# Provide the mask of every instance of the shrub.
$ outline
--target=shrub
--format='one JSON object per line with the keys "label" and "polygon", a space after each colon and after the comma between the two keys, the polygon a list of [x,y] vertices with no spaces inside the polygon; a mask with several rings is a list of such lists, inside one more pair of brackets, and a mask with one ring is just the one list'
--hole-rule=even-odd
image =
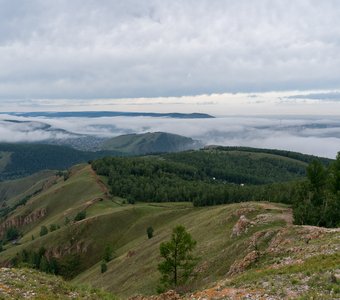
{"label": "shrub", "polygon": [[153,234],[154,230],[153,227],[149,226],[147,229],[147,235],[150,240],[153,236]]}
{"label": "shrub", "polygon": [[58,226],[55,224],[51,224],[50,227],[50,232],[52,232],[58,229]]}
{"label": "shrub", "polygon": [[11,227],[7,229],[6,234],[6,239],[7,241],[11,241],[16,240],[19,236],[20,235],[18,229],[14,227]]}
{"label": "shrub", "polygon": [[86,211],[80,211],[82,212],[77,212],[79,213],[75,216],[74,221],[78,221],[82,220],[86,218]]}
{"label": "shrub", "polygon": [[48,234],[48,230],[46,226],[41,226],[40,232],[40,236],[44,236],[44,235]]}
{"label": "shrub", "polygon": [[107,265],[104,261],[101,265],[101,273],[103,273],[107,271]]}
{"label": "shrub", "polygon": [[111,245],[107,244],[104,251],[104,255],[103,257],[104,261],[108,262],[112,260],[113,256],[113,250]]}

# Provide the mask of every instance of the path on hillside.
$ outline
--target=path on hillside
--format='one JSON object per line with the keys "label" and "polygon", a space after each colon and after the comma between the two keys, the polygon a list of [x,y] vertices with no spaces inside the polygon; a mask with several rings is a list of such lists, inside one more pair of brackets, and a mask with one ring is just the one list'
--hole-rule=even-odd
{"label": "path on hillside", "polygon": [[110,192],[106,185],[104,184],[97,174],[92,168],[90,165],[89,167],[91,174],[95,180],[101,190],[105,196],[105,197],[109,198]]}
{"label": "path on hillside", "polygon": [[288,225],[292,225],[293,223],[293,216],[292,209],[288,207],[278,207],[276,203],[264,202],[259,202],[258,204],[264,209],[281,211],[281,215],[279,215],[280,219],[284,220],[287,224]]}

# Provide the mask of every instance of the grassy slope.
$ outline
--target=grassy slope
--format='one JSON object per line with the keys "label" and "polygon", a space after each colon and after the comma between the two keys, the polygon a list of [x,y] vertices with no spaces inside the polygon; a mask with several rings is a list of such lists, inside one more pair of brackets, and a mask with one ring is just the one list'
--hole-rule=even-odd
{"label": "grassy slope", "polygon": [[[260,233],[269,233],[270,239],[259,237],[258,242],[262,256],[259,261],[249,266],[250,274],[252,269],[266,269],[278,265],[277,274],[282,269],[287,268],[285,262],[291,260],[293,265],[306,257],[317,255],[319,268],[324,274],[328,270],[334,270],[336,265],[340,263],[340,256],[334,256],[339,246],[339,232],[325,232],[306,245],[304,240],[306,236],[313,235],[314,229],[291,226],[286,227],[285,219],[289,221],[290,211],[282,205],[274,205],[263,203],[248,203],[246,204],[235,204],[202,209],[182,208],[170,205],[167,209],[178,211],[176,212],[156,213],[139,220],[125,233],[126,244],[122,242],[117,247],[117,258],[108,264],[109,270],[104,274],[100,274],[98,264],[76,278],[76,283],[87,282],[99,287],[113,291],[122,297],[126,297],[136,293],[149,294],[155,293],[159,277],[157,270],[157,264],[159,260],[159,244],[170,237],[170,229],[179,223],[185,225],[198,243],[196,254],[201,258],[197,268],[197,278],[190,284],[190,288],[194,290],[199,289],[227,276],[228,271],[235,261],[243,259],[248,253],[252,251],[251,240]],[[258,223],[246,233],[236,238],[231,238],[231,231],[238,218],[239,213],[249,212],[245,214],[251,219],[256,219],[256,216],[266,214],[274,217],[267,222]],[[146,239],[145,227],[151,225],[156,229],[154,238],[150,240]],[[288,244],[280,248],[275,245],[275,238],[280,238]],[[285,294],[285,287],[290,286],[290,281],[285,281],[285,286],[279,291]],[[332,255],[333,265],[329,265],[327,255]],[[291,251],[295,248],[300,250],[295,254]],[[307,261],[305,271],[308,271],[309,265]],[[321,278],[320,283],[327,284]]]}
{"label": "grassy slope", "polygon": [[158,152],[177,151],[190,148],[194,145],[194,141],[190,138],[185,137],[178,135],[161,132],[157,132],[153,133],[137,134],[132,134],[124,135],[113,138],[109,140],[104,143],[102,148],[105,150],[113,150],[122,152],[127,153],[140,154]]}
{"label": "grassy slope", "polygon": [[5,169],[7,165],[10,161],[11,153],[9,152],[0,152],[0,172],[1,172]]}
{"label": "grassy slope", "polygon": [[29,269],[14,269],[0,268],[0,299],[20,299],[29,298],[49,300],[61,299],[94,299],[92,300],[101,299],[112,300],[117,299],[112,295],[106,292],[83,286],[75,286],[64,281],[60,278],[42,273]]}
{"label": "grassy slope", "polygon": [[31,195],[36,191],[42,188],[45,183],[53,178],[55,174],[55,171],[51,171],[45,170],[46,171],[41,171],[30,176],[25,177],[20,179],[0,182],[0,202],[10,200],[8,204],[12,205],[18,200],[19,200],[27,195]]}
{"label": "grassy slope", "polygon": [[[23,248],[31,248],[38,249],[41,245],[54,251],[78,251],[82,257],[82,272],[74,279],[74,283],[86,283],[111,291],[124,298],[138,293],[155,294],[159,276],[157,265],[160,260],[159,253],[159,244],[170,238],[171,228],[178,224],[184,225],[198,242],[196,253],[200,258],[197,268],[197,277],[189,285],[192,290],[197,290],[214,285],[215,282],[226,278],[231,266],[237,261],[241,261],[252,249],[252,241],[260,232],[267,233],[268,238],[258,237],[258,243],[262,254],[260,259],[248,266],[244,276],[251,274],[240,281],[237,273],[233,278],[233,286],[243,285],[250,288],[259,288],[259,278],[253,270],[257,269],[261,272],[279,272],[287,268],[286,261],[292,261],[292,265],[300,260],[306,265],[306,272],[310,265],[305,258],[316,259],[321,273],[326,275],[329,270],[340,264],[339,256],[334,256],[335,249],[339,249],[339,233],[329,231],[315,234],[313,229],[285,225],[290,222],[290,210],[285,205],[262,203],[249,203],[226,205],[204,208],[194,208],[188,203],[137,204],[133,205],[122,204],[119,198],[111,199],[105,195],[105,188],[98,178],[87,165],[73,168],[71,178],[65,182],[61,180],[49,189],[31,199],[26,206],[20,208],[14,213],[18,215],[35,209],[47,208],[47,216],[33,224],[22,228],[24,235],[19,246],[11,246],[1,254],[0,260],[6,260],[12,257]],[[267,221],[258,222],[245,233],[238,237],[231,238],[231,232],[241,213],[254,221],[258,215],[267,215]],[[117,257],[108,264],[108,272],[100,274],[100,264],[106,243],[112,244]],[[65,216],[72,217],[87,206],[88,219],[67,226],[63,224]],[[40,226],[58,223],[62,228],[43,237],[38,237]],[[146,235],[146,228],[151,225],[155,230],[155,237],[149,240]],[[286,293],[285,289],[274,286],[271,290],[280,289],[280,293]],[[305,241],[309,235],[314,236],[307,245]],[[231,284],[228,280],[222,284],[227,288]],[[320,276],[321,286],[327,280]],[[31,242],[32,233],[37,238]],[[102,198],[102,201],[93,202],[92,200]],[[282,237],[282,243],[274,244]],[[330,256],[334,264],[329,264]],[[274,264],[278,269],[271,268]]]}

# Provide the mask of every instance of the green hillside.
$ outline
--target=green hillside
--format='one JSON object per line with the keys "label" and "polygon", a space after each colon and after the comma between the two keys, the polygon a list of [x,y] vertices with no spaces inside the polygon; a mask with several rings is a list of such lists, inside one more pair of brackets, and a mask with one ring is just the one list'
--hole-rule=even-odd
{"label": "green hillside", "polygon": [[190,149],[196,149],[200,147],[200,143],[190,138],[174,134],[167,133],[161,132],[153,132],[155,133],[135,134],[129,134],[116,137],[108,140],[103,144],[102,149],[105,150],[111,150],[137,155],[151,153],[174,152],[182,151]]}
{"label": "green hillside", "polygon": [[277,154],[262,152],[248,148],[247,151],[233,149],[233,150],[210,148],[202,150],[140,157],[122,158],[108,157],[94,161],[91,165],[97,173],[107,177],[112,194],[125,198],[131,203],[136,201],[153,202],[166,202],[187,201],[192,202],[197,206],[220,204],[262,199],[267,201],[291,203],[291,198],[296,181],[303,179],[306,173],[306,166],[305,157],[301,154],[301,159],[284,156]]}
{"label": "green hillside", "polygon": [[[293,292],[300,296],[321,293],[325,298],[337,292],[336,283],[328,281],[329,275],[337,271],[335,266],[339,264],[338,248],[340,243],[338,229],[325,229],[308,226],[292,226],[292,210],[289,205],[249,200],[266,200],[290,203],[289,193],[293,192],[294,182],[304,178],[307,158],[301,156],[247,149],[223,149],[209,148],[204,150],[139,157],[105,158],[94,161],[91,165],[85,164],[72,167],[66,176],[43,173],[16,181],[21,187],[18,191],[7,189],[7,202],[15,206],[1,217],[0,234],[4,240],[0,261],[1,265],[29,266],[60,275],[76,284],[87,284],[107,290],[124,299],[137,294],[150,295],[156,293],[160,277],[157,267],[159,261],[159,244],[169,238],[172,228],[179,224],[184,225],[197,242],[196,255],[198,259],[195,275],[181,291],[198,295],[216,294],[224,298],[232,292],[276,295],[276,291],[283,297]],[[101,265],[107,247],[112,249],[113,259],[107,263],[107,271],[101,274]],[[149,240],[145,231],[151,225],[154,230],[154,237]],[[223,203],[229,204],[210,207],[199,206]],[[24,202],[18,201],[25,194],[30,196]],[[277,282],[270,281],[271,275],[281,279]],[[27,190],[28,186],[36,179],[37,183]],[[46,184],[49,174],[53,179]],[[309,289],[300,289],[303,284]],[[249,201],[242,203],[232,202]]]}
{"label": "green hillside", "polygon": [[54,171],[45,170],[33,174],[29,176],[15,180],[7,181],[0,182],[0,203],[9,200],[13,202],[17,199],[24,196],[32,194],[36,191],[41,189],[46,184],[56,175]]}
{"label": "green hillside", "polygon": [[68,168],[75,164],[85,162],[108,155],[120,155],[122,154],[114,151],[104,152],[106,151],[98,152],[86,152],[63,146],[40,144],[23,144],[25,143],[12,144],[0,143],[0,181],[15,179],[27,176],[46,169],[53,170],[63,170]]}
{"label": "green hillside", "polygon": [[110,294],[103,291],[84,286],[77,286],[67,283],[61,278],[41,273],[31,269],[18,269],[0,268],[0,299],[42,299],[47,300],[80,299],[90,299],[97,300],[101,299],[110,300],[118,299]]}
{"label": "green hillside", "polygon": [[[136,294],[144,294],[148,295],[156,293],[159,277],[157,266],[159,262],[159,244],[170,237],[171,229],[178,224],[184,225],[197,241],[197,248],[195,253],[199,258],[196,270],[196,277],[191,279],[183,292],[210,293],[210,287],[216,293],[222,289],[226,294],[231,288],[252,293],[262,293],[287,295],[292,288],[298,295],[320,293],[325,297],[338,292],[334,283],[328,281],[329,276],[336,271],[336,267],[340,262],[338,252],[339,242],[339,230],[325,229],[315,227],[291,225],[292,217],[289,206],[264,202],[256,202],[240,203],[210,207],[193,207],[191,203],[183,202],[126,204],[125,199],[109,196],[106,184],[106,178],[96,175],[88,164],[72,167],[69,179],[65,180],[60,176],[53,185],[30,198],[26,204],[19,207],[0,223],[0,228],[9,223],[15,225],[23,236],[15,243],[6,243],[0,257],[1,264],[7,265],[14,261],[18,262],[45,247],[44,254],[50,261],[56,260],[58,273],[78,284],[87,284],[113,292],[123,299]],[[108,270],[104,274],[99,271],[107,244],[114,249],[114,258],[107,264]],[[153,239],[147,239],[146,230],[151,225],[155,230]],[[73,221],[76,215],[86,210],[86,218],[79,221]],[[49,233],[40,237],[41,226],[47,226]],[[244,227],[240,226],[241,215],[247,218]],[[279,276],[279,281],[271,281],[269,276]],[[30,216],[27,223],[20,222],[24,216]],[[50,224],[57,224],[57,229],[51,232]],[[298,278],[297,282],[291,288],[291,280]],[[301,289],[301,285],[308,286],[308,290]]]}

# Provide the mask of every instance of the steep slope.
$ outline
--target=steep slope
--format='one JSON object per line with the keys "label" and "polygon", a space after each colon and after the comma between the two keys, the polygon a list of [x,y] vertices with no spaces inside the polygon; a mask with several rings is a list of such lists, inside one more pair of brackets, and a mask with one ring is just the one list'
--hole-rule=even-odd
{"label": "steep slope", "polygon": [[[263,203],[247,203],[215,207],[210,209],[182,209],[183,215],[178,215],[173,220],[163,217],[159,221],[151,219],[146,223],[139,221],[131,228],[131,232],[141,231],[139,238],[130,241],[124,246],[117,249],[117,258],[110,262],[106,273],[100,274],[98,264],[76,278],[75,282],[88,282],[98,287],[113,291],[124,298],[137,293],[146,294],[152,294],[156,292],[159,276],[156,265],[160,262],[159,253],[159,244],[170,237],[171,228],[178,224],[183,224],[197,241],[197,248],[196,255],[200,258],[196,270],[196,276],[183,291],[200,289],[205,286],[216,286],[216,280],[223,279],[218,285],[217,290],[221,287],[243,289],[247,292],[255,289],[254,295],[275,294],[278,290],[281,296],[272,299],[281,299],[290,295],[300,296],[306,293],[322,292],[322,295],[331,296],[331,289],[321,289],[313,283],[313,273],[318,265],[317,275],[322,275],[318,280],[319,286],[329,286],[335,289],[335,285],[328,281],[327,274],[335,273],[340,262],[339,251],[340,241],[339,230],[331,230],[309,227],[292,226],[290,223],[291,217],[289,209],[283,206]],[[152,224],[156,230],[156,236],[149,241],[142,231],[148,224]],[[272,286],[271,274],[283,274],[281,280]],[[312,279],[303,290],[300,286],[307,284],[302,279],[301,272],[305,272],[307,280]],[[187,296],[194,299],[211,299],[211,297],[196,297]],[[295,277],[298,282],[291,288],[291,282]],[[222,297],[215,299],[226,299],[222,293]],[[249,220],[243,223],[239,220]]]}
{"label": "steep slope", "polygon": [[155,133],[135,134],[131,134],[119,136],[108,140],[103,144],[102,149],[105,150],[113,150],[137,155],[150,153],[171,152],[175,152],[192,149],[198,149],[201,145],[198,141],[185,137],[179,135],[162,132],[153,132]]}
{"label": "steep slope", "polygon": [[[196,276],[191,279],[187,286],[181,288],[185,298],[199,299],[208,298],[225,299],[233,294],[250,295],[248,299],[255,299],[269,295],[274,299],[296,298],[301,296],[318,294],[325,298],[334,299],[340,292],[337,288],[339,264],[340,234],[339,229],[325,229],[307,226],[293,226],[290,206],[263,202],[251,202],[209,207],[193,207],[191,203],[146,203],[126,204],[126,200],[109,195],[107,184],[107,178],[99,176],[92,170],[90,165],[79,165],[72,168],[67,180],[59,176],[53,185],[30,198],[26,204],[15,209],[0,225],[3,231],[11,226],[17,227],[23,236],[13,243],[6,243],[0,257],[1,265],[9,265],[24,256],[29,256],[44,247],[46,259],[56,259],[59,265],[61,274],[75,283],[86,283],[110,291],[124,299],[137,294],[150,295],[156,293],[159,280],[157,265],[160,261],[159,252],[160,243],[170,238],[172,228],[179,224],[184,225],[198,243],[195,254],[199,259],[195,272]],[[107,264],[108,268],[107,272],[101,273],[100,268],[107,244],[114,249],[114,258]],[[43,236],[39,236],[41,225],[50,228],[50,224],[57,224],[59,228]],[[148,239],[146,232],[147,226],[152,226],[155,230],[153,239]],[[86,219],[73,221],[78,212],[86,211]]]}
{"label": "steep slope", "polygon": [[46,184],[55,177],[55,171],[44,170],[23,178],[15,180],[0,182],[0,203],[9,200],[13,203],[6,203],[9,204],[13,204],[20,198],[33,194],[37,191],[43,188],[45,184]]}
{"label": "steep slope", "polygon": [[63,224],[66,217],[72,218],[80,211],[93,204],[92,202],[96,201],[105,196],[101,187],[96,181],[95,177],[89,166],[75,166],[70,171],[70,178],[65,181],[63,177],[59,177],[50,188],[43,190],[39,193],[31,198],[26,204],[19,207],[7,216],[0,226],[0,233],[12,226],[16,227],[23,233],[29,232],[29,236],[33,235],[38,236],[39,234],[40,225],[48,225],[52,223],[57,224]]}
{"label": "steep slope", "polygon": [[0,268],[0,299],[37,299],[52,300],[61,299],[59,300],[68,299],[91,299],[95,300],[100,299],[113,300],[117,298],[110,294],[103,291],[87,287],[80,287],[67,283],[60,278],[35,271],[31,269],[18,269]]}
{"label": "steep slope", "polygon": [[26,144],[22,143],[16,144],[0,143],[0,181],[21,178],[35,173],[39,171],[48,169],[53,170],[63,170],[68,168],[75,164],[102,157],[109,155],[122,155],[114,151],[104,152],[92,152],[80,151],[69,147],[53,145],[39,144]]}

